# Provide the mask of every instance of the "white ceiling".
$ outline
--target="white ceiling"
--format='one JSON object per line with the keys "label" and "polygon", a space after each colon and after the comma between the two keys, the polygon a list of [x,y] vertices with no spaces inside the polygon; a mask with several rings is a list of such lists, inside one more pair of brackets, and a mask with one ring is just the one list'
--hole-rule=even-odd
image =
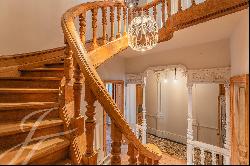
{"label": "white ceiling", "polygon": [[142,54],[154,54],[158,52],[162,52],[168,50],[179,48],[192,46],[200,44],[219,40],[229,38],[243,15],[247,14],[248,10],[248,9],[239,12],[222,17],[215,19],[209,21],[204,23],[200,24],[181,30],[174,33],[174,37],[170,40],[165,42],[160,43],[153,49],[142,53],[134,51],[130,48],[127,49],[121,53],[120,52],[120,56],[127,58],[138,56]]}

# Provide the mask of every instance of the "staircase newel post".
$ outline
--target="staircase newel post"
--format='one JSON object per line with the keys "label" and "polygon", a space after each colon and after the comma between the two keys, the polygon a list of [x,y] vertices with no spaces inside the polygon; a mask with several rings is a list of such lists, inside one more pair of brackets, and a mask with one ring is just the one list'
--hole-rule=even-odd
{"label": "staircase newel post", "polygon": [[85,114],[87,118],[85,122],[86,138],[86,150],[84,158],[84,164],[89,165],[96,165],[97,163],[97,153],[94,149],[94,145],[93,147],[94,141],[94,133],[96,122],[95,118],[94,117],[96,113],[94,104],[97,99],[95,97],[93,93],[90,88],[90,84],[92,84],[87,80],[85,80],[85,100],[87,103],[87,107],[86,105],[87,110]]}
{"label": "staircase newel post", "polygon": [[113,120],[112,119],[111,126],[111,135],[112,141],[111,148],[112,146],[111,155],[112,155],[111,158],[111,165],[121,165],[121,148],[122,134],[118,127],[114,124]]}

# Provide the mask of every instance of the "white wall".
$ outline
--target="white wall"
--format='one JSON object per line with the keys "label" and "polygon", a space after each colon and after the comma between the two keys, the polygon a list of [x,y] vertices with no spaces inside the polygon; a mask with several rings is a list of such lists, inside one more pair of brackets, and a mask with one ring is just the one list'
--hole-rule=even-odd
{"label": "white wall", "polygon": [[183,64],[189,69],[211,68],[218,67],[226,67],[230,66],[230,56],[229,39],[224,39],[222,40],[216,41],[204,44],[201,44],[190,47],[184,47],[180,49],[169,50],[155,54],[146,55],[142,55],[131,58],[126,58],[126,73],[137,73],[145,71],[147,67],[154,66],[174,64]]}
{"label": "white wall", "polygon": [[[155,134],[161,137],[183,143],[186,143],[187,125],[187,115],[188,103],[186,81],[186,77],[183,77],[181,72],[177,72],[177,81],[174,81],[174,72],[168,72],[167,77],[167,82],[161,81],[161,110],[163,113],[163,118],[156,118],[157,110],[157,83],[155,74],[153,72],[149,72],[147,77],[146,94],[146,98],[147,122],[148,132]],[[218,105],[217,100],[219,93],[219,85],[215,84],[198,84],[193,86],[193,117],[200,126],[198,133],[195,126],[193,126],[194,132],[194,139],[207,143],[211,144],[216,145],[217,141],[216,135],[217,121],[217,113]]]}
{"label": "white wall", "polygon": [[0,55],[5,55],[35,51],[60,47],[64,45],[64,40],[61,25],[61,18],[64,12],[69,9],[69,8],[81,3],[86,2],[86,0],[1,0],[0,3]]}
{"label": "white wall", "polygon": [[238,24],[233,33],[231,36],[230,41],[231,61],[231,75],[233,76],[238,75],[245,74],[249,73],[249,9],[248,9],[244,11],[244,13],[243,17],[239,20]]}

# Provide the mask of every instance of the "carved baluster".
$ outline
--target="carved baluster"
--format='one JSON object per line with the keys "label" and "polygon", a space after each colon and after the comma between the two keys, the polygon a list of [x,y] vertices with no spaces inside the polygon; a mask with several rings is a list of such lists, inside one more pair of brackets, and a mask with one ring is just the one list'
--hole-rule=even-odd
{"label": "carved baluster", "polygon": [[65,38],[65,44],[66,46],[64,54],[65,53],[64,67],[65,71],[64,69],[65,79],[65,85],[68,86],[72,86],[72,78],[73,62],[73,53],[69,46],[67,41],[66,40]]}
{"label": "carved baluster", "polygon": [[116,37],[116,38],[120,38],[121,36],[121,6],[119,6],[121,5],[117,6],[117,17],[118,31]]}
{"label": "carved baluster", "polygon": [[156,3],[155,5],[154,3],[153,9],[153,13],[155,21],[156,21],[157,15]]}
{"label": "carved baluster", "polygon": [[107,25],[107,9],[108,8],[104,7],[102,9],[102,17],[103,31],[103,44],[105,45],[107,42],[107,33],[106,29]]}
{"label": "carved baluster", "polygon": [[149,15],[149,9],[147,8],[148,9],[144,9],[144,13],[147,15]]}
{"label": "carved baluster", "polygon": [[147,158],[147,163],[148,165],[152,165],[153,164],[153,160],[151,158]]}
{"label": "carved baluster", "polygon": [[162,0],[162,25],[165,27],[166,26],[165,21],[166,23],[165,17],[166,13],[165,12],[166,9],[165,4],[165,0]]}
{"label": "carved baluster", "polygon": [[80,37],[83,44],[84,45],[85,45],[86,39],[86,14],[84,11],[79,17],[80,32]]}
{"label": "carved baluster", "polygon": [[191,0],[192,4],[192,6],[195,5],[196,5],[196,4],[195,0]]}
{"label": "carved baluster", "polygon": [[181,1],[183,0],[178,0],[178,12],[182,11],[182,4]]}
{"label": "carved baluster", "polygon": [[155,160],[154,163],[154,165],[159,165],[159,160]]}
{"label": "carved baluster", "polygon": [[93,49],[97,48],[98,47],[97,40],[97,8],[93,8],[95,9],[91,9],[92,13],[92,22],[93,36],[93,41],[92,45]]}
{"label": "carved baluster", "polygon": [[138,159],[140,163],[140,165],[145,165],[145,156],[141,154],[139,154],[139,158]]}
{"label": "carved baluster", "polygon": [[204,149],[203,148],[199,149],[201,150],[201,155],[200,153],[201,161],[201,165],[204,165],[205,163],[205,158]]}
{"label": "carved baluster", "polygon": [[87,110],[85,114],[87,118],[85,122],[86,136],[86,151],[84,160],[84,164],[90,165],[96,165],[97,163],[97,154],[94,150],[93,146],[94,140],[94,133],[96,122],[95,117],[94,119],[95,112],[95,108],[94,104],[96,100],[96,99],[90,88],[90,83],[87,79],[85,82],[85,100],[87,103],[87,107],[86,105]]}
{"label": "carved baluster", "polygon": [[171,16],[171,0],[167,0],[167,13],[169,19]]}
{"label": "carved baluster", "polygon": [[83,75],[81,73],[80,68],[75,59],[74,60],[74,74],[73,76],[75,81],[74,82],[73,88],[74,90],[74,102],[75,118],[76,118],[81,116],[80,111],[81,96],[83,81]]}
{"label": "carved baluster", "polygon": [[212,153],[212,165],[216,165],[216,155],[214,151]]}
{"label": "carved baluster", "polygon": [[123,15],[124,27],[124,31],[123,35],[126,35],[127,34],[126,29],[127,31],[127,21],[126,23],[127,19],[127,8],[125,7],[123,7]]}
{"label": "carved baluster", "polygon": [[129,156],[129,160],[128,160],[130,165],[136,165],[137,161],[137,157],[135,156],[137,156],[137,152],[134,145],[131,143],[129,143],[128,146],[128,150],[127,155]]}
{"label": "carved baluster", "polygon": [[110,40],[113,41],[115,39],[114,36],[114,8],[112,5],[110,8],[111,15],[110,13],[111,28],[111,36]]}
{"label": "carved baluster", "polygon": [[111,128],[111,135],[112,141],[111,148],[112,146],[111,155],[112,153],[111,161],[111,165],[121,165],[121,146],[122,134],[120,130],[116,126],[112,121]]}

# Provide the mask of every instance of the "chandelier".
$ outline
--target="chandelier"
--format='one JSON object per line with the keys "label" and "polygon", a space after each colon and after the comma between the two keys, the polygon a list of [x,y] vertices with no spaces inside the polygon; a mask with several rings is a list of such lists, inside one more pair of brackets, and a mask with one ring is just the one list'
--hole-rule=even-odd
{"label": "chandelier", "polygon": [[154,19],[147,15],[145,15],[144,16],[143,11],[141,15],[134,18],[131,22],[128,28],[128,44],[133,50],[142,52],[145,51],[149,50],[155,47],[158,42],[158,28],[157,24]]}

